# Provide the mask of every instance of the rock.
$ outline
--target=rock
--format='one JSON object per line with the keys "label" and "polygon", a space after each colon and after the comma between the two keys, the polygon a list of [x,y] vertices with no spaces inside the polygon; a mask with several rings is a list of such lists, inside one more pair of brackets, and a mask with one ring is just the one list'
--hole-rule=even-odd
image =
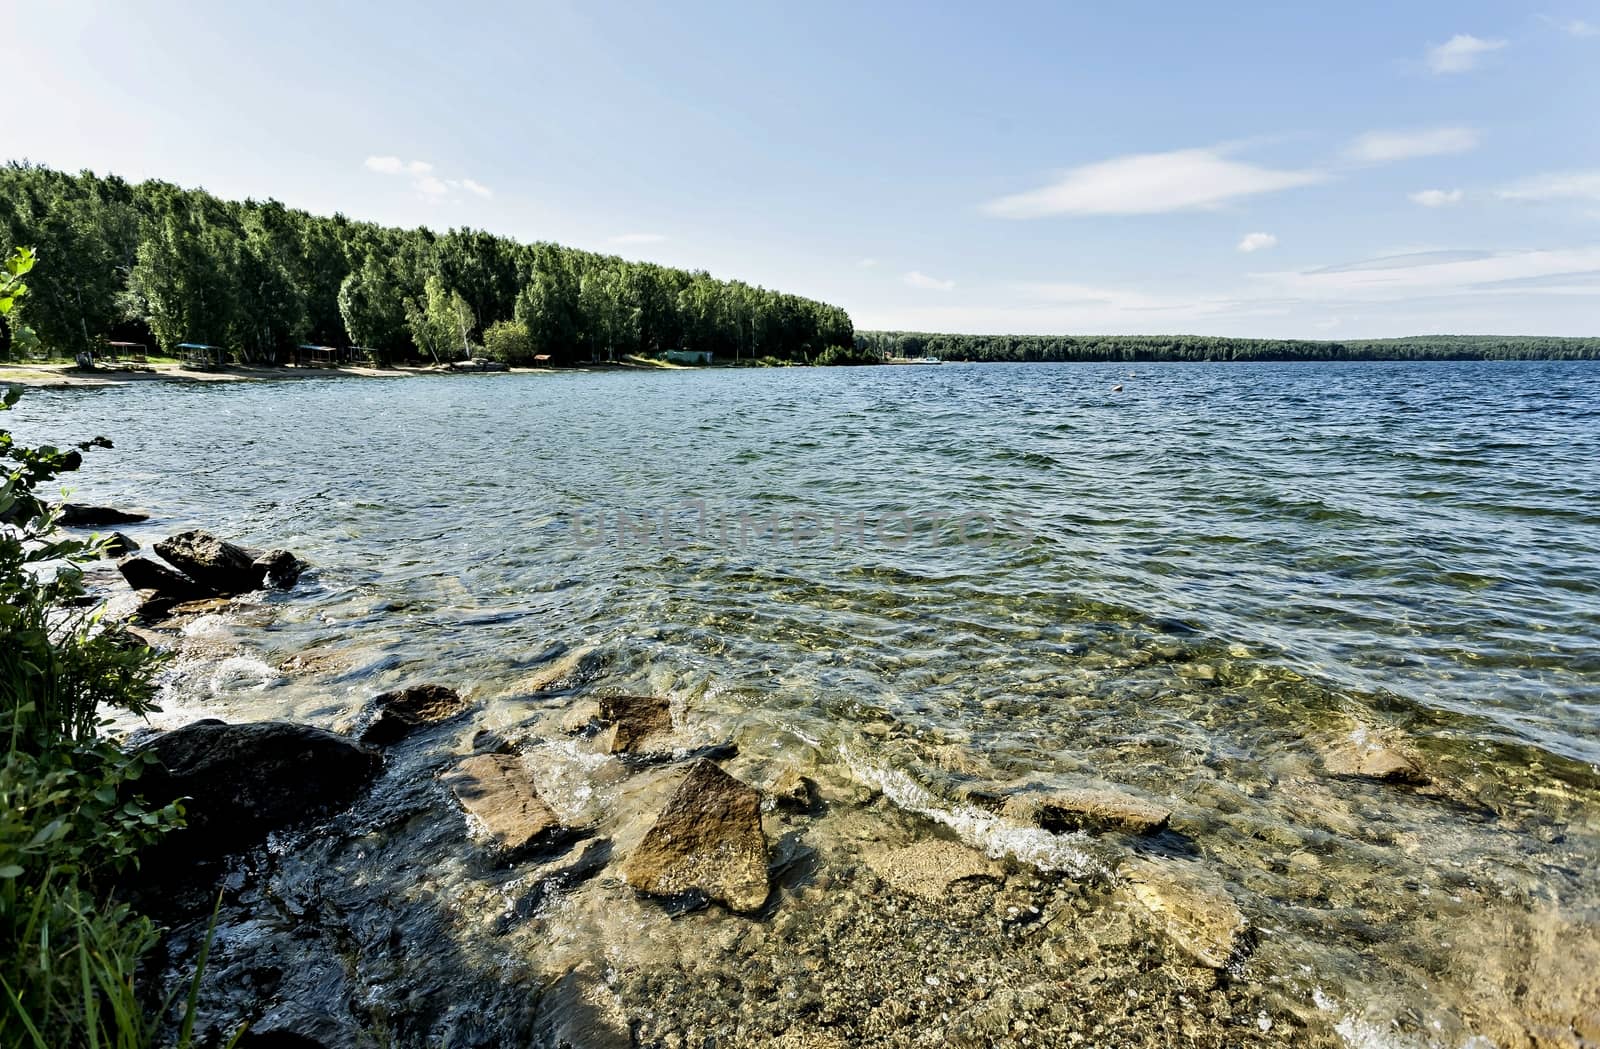
{"label": "rock", "polygon": [[102,549],[102,557],[109,559],[124,557],[139,550],[140,546],[136,541],[122,532],[113,532],[108,536]]}
{"label": "rock", "polygon": [[253,568],[259,571],[263,583],[275,589],[284,590],[292,589],[298,581],[306,566],[301,560],[287,550],[273,549],[255,558],[252,564]]}
{"label": "rock", "polygon": [[869,850],[864,855],[866,865],[894,889],[933,903],[947,902],[954,887],[963,882],[999,882],[1005,874],[999,865],[975,850],[951,841],[930,839],[907,846]]}
{"label": "rock", "polygon": [[264,573],[256,564],[252,553],[202,530],[191,530],[171,536],[155,544],[154,550],[168,562],[203,586],[218,594],[233,595],[250,592],[261,586]]}
{"label": "rock", "polygon": [[1158,921],[1175,944],[1203,965],[1220,970],[1249,949],[1249,926],[1244,916],[1220,882],[1197,871],[1179,871],[1176,867],[1140,857],[1120,870],[1119,893],[1139,904]]}
{"label": "rock", "polygon": [[763,906],[769,893],[767,846],[761,824],[759,793],[705,759],[695,761],[647,834],[627,860],[621,873],[628,884],[643,892],[670,897],[693,894],[719,901],[735,912],[749,912]]}
{"label": "rock", "polygon": [[152,559],[134,554],[117,561],[117,568],[132,589],[139,591],[149,591],[156,597],[170,604],[212,596],[212,592],[183,574]]}
{"label": "rock", "polygon": [[499,754],[480,754],[466,758],[441,778],[465,811],[481,825],[496,848],[508,853],[514,853],[546,840],[561,829],[560,819],[538,793],[525,769],[516,757]]}
{"label": "rock", "polygon": [[1153,834],[1166,828],[1172,814],[1170,809],[1145,799],[1118,790],[1088,788],[1014,795],[1005,803],[1005,815],[1029,822],[1054,833],[1079,830],[1094,832],[1119,831],[1136,834]]}
{"label": "rock", "polygon": [[799,812],[809,812],[815,804],[815,784],[809,777],[803,776],[795,765],[788,765],[772,781],[766,789],[767,796],[773,799],[778,807]]}
{"label": "rock", "polygon": [[238,852],[260,842],[267,833],[346,806],[367,786],[383,764],[379,753],[313,726],[283,722],[229,724],[209,719],[166,732],[138,749],[156,756],[161,766],[136,782],[138,791],[159,805],[183,797],[187,826],[167,839],[181,851],[215,855]]}
{"label": "rock", "polygon": [[110,507],[71,503],[62,503],[57,508],[57,523],[63,526],[74,527],[96,527],[143,522],[149,519],[149,514],[141,511],[125,511]]}
{"label": "rock", "polygon": [[397,742],[419,728],[436,725],[465,713],[470,708],[453,688],[437,684],[422,684],[384,693],[374,698],[357,719],[358,730],[356,736],[360,742],[375,745],[389,745]]}
{"label": "rock", "polygon": [[670,734],[672,727],[669,700],[659,697],[635,696],[604,696],[598,698],[600,720],[611,726],[606,749],[611,753],[634,753],[642,749],[642,745],[659,737]]}
{"label": "rock", "polygon": [[1332,775],[1365,778],[1387,783],[1421,786],[1430,783],[1429,778],[1412,758],[1395,748],[1363,738],[1359,738],[1324,754],[1324,767]]}

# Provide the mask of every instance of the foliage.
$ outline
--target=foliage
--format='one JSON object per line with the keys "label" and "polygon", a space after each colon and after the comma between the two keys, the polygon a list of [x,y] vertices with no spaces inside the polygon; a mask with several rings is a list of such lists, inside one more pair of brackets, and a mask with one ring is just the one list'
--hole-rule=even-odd
{"label": "foliage", "polygon": [[8,359],[14,352],[20,356],[30,351],[37,341],[32,329],[20,323],[18,306],[29,290],[23,279],[31,270],[35,262],[35,256],[31,249],[19,247],[5,262],[4,272],[0,276],[0,360]]}
{"label": "foliage", "polygon": [[513,320],[505,320],[489,325],[484,332],[484,351],[490,358],[513,365],[529,363],[533,357],[532,344],[528,331],[523,325]]}
{"label": "foliage", "polygon": [[833,366],[875,364],[880,362],[880,358],[875,354],[865,350],[859,350],[842,346],[830,346],[812,360],[812,364],[822,366]]}
{"label": "foliage", "polygon": [[1042,336],[974,335],[880,331],[862,331],[855,335],[856,350],[881,358],[934,356],[953,361],[1093,361],[1116,362],[1171,361],[1298,361],[1532,359],[1600,359],[1600,339],[1484,336],[1425,336],[1383,340],[1328,341],[1239,339],[1201,336]]}
{"label": "foliage", "polygon": [[0,250],[28,242],[61,267],[29,313],[45,349],[62,357],[92,349],[108,336],[157,344],[169,353],[180,342],[209,342],[267,361],[304,340],[368,347],[386,361],[423,355],[459,357],[501,320],[522,324],[534,353],[551,355],[556,362],[603,359],[683,348],[712,351],[720,361],[764,357],[801,362],[832,346],[849,346],[855,334],[848,315],[839,307],[734,281],[545,243],[525,244],[477,230],[404,230],[292,210],[275,201],[229,201],[157,181],[134,184],[88,172],[72,175],[22,163],[0,167]]}
{"label": "foliage", "polygon": [[[54,529],[53,512],[40,495],[43,486],[80,465],[80,452],[17,446],[8,430],[0,429],[0,721],[6,744],[0,763],[0,1045],[51,1047],[156,1045],[162,1008],[147,1010],[135,978],[140,961],[157,942],[154,924],[109,898],[111,881],[136,865],[139,851],[180,821],[178,805],[152,808],[138,798],[136,785],[147,759],[126,754],[100,736],[102,707],[112,706],[138,713],[153,711],[155,654],[123,633],[105,628],[96,612],[84,610],[81,562],[98,555],[101,544],[65,540]],[[8,263],[0,310],[10,314],[31,291],[19,280],[32,266],[32,254],[18,249]],[[0,411],[15,405],[21,389],[11,388],[0,401]],[[189,1042],[187,1021],[178,1043]]]}

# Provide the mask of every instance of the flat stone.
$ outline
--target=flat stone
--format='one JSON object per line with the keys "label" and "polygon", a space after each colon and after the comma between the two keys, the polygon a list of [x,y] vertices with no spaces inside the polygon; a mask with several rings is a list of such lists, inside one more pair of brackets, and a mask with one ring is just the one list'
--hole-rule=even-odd
{"label": "flat stone", "polygon": [[508,852],[515,852],[546,839],[561,828],[559,817],[537,792],[530,777],[516,757],[499,754],[480,754],[464,759],[441,778],[465,811],[479,822],[497,847]]}
{"label": "flat stone", "polygon": [[1324,767],[1330,774],[1363,778],[1394,784],[1425,785],[1429,783],[1429,778],[1411,757],[1396,749],[1375,742],[1353,742],[1330,751],[1324,755]]}
{"label": "flat stone", "polygon": [[397,742],[418,729],[435,725],[465,713],[470,708],[454,689],[440,684],[421,684],[383,693],[372,700],[357,719],[359,727],[357,737],[362,743],[386,745]]}
{"label": "flat stone", "polygon": [[141,511],[126,511],[110,507],[71,503],[62,503],[57,508],[57,524],[70,527],[94,527],[145,522],[149,518],[149,514]]}
{"label": "flat stone", "polygon": [[767,843],[761,826],[759,792],[731,776],[709,760],[696,760],[645,836],[626,861],[621,872],[627,883],[640,891],[669,898],[697,894],[741,913],[756,910],[766,902],[769,891]]}
{"label": "flat stone", "polygon": [[598,696],[599,719],[610,727],[606,749],[611,753],[635,753],[643,749],[645,744],[671,733],[672,727],[669,701],[662,697],[638,696]]}
{"label": "flat stone", "polygon": [[868,850],[864,856],[867,866],[892,887],[897,890],[933,903],[947,902],[953,886],[968,881],[999,882],[1005,874],[1002,867],[979,852],[957,843],[939,839],[932,839],[901,847]]}
{"label": "flat stone", "polygon": [[1114,789],[1085,788],[1015,795],[1007,800],[1004,811],[1008,816],[1029,822],[1054,833],[1081,830],[1092,832],[1118,831],[1136,834],[1153,834],[1166,828],[1172,814],[1170,809],[1149,800]]}
{"label": "flat stone", "polygon": [[1244,954],[1249,947],[1248,922],[1227,891],[1219,881],[1198,871],[1180,871],[1176,866],[1138,857],[1120,870],[1118,893],[1140,905],[1155,918],[1175,944],[1201,964],[1214,969],[1223,969],[1235,958]]}

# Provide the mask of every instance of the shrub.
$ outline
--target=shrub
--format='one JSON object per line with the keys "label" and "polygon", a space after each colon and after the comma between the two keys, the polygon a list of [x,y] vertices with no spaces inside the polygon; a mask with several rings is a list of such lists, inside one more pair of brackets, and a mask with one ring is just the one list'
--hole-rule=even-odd
{"label": "shrub", "polygon": [[526,326],[514,320],[501,320],[490,325],[483,333],[484,353],[491,358],[512,365],[526,364],[531,361],[533,354],[532,341]]}

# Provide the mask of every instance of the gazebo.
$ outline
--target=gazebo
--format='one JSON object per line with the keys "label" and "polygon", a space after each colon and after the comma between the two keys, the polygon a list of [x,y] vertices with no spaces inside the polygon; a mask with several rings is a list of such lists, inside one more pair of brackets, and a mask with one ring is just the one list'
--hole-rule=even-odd
{"label": "gazebo", "polygon": [[193,368],[218,369],[225,367],[226,363],[225,356],[226,351],[221,347],[207,344],[181,343],[176,348],[182,352],[182,362],[185,367]]}

